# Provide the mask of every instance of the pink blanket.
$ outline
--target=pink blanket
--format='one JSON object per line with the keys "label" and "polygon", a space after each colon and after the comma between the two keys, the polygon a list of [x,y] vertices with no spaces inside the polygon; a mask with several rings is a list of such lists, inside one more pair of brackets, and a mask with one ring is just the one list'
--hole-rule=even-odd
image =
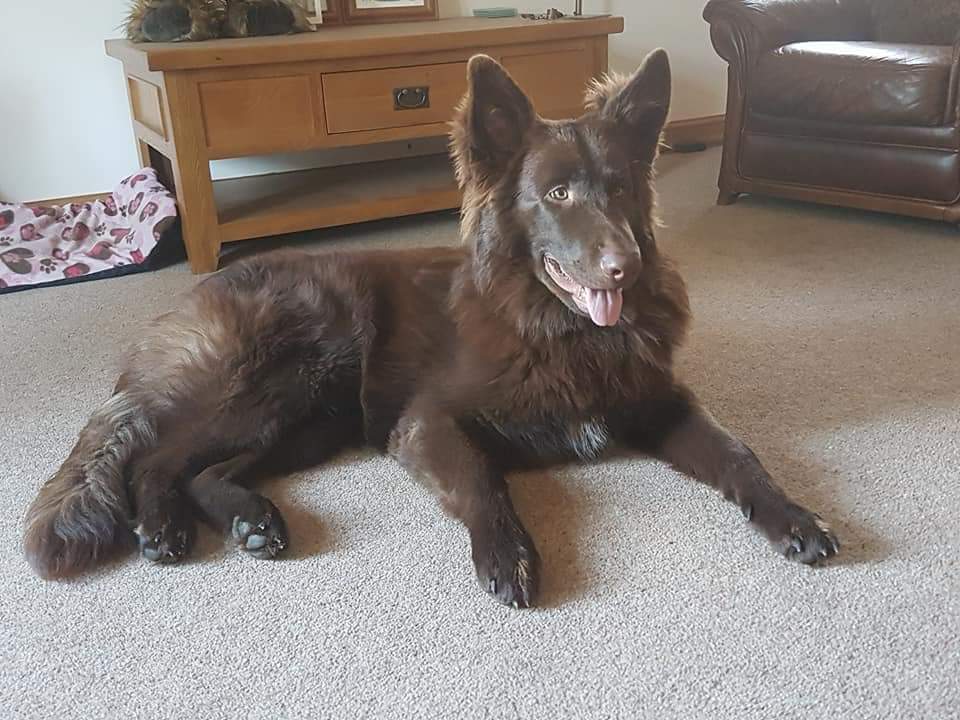
{"label": "pink blanket", "polygon": [[160,183],[153,169],[146,168],[127,178],[103,201],[44,207],[0,203],[0,292],[41,284],[59,283],[105,273],[114,274],[134,270],[146,263],[164,231],[174,223],[177,213],[174,196]]}

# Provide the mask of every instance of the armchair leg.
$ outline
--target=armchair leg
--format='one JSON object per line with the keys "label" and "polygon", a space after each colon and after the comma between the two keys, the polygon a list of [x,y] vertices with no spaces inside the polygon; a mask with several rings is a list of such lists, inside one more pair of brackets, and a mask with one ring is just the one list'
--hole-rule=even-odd
{"label": "armchair leg", "polygon": [[721,206],[726,206],[735,204],[740,196],[740,193],[721,190],[719,193],[717,200],[717,204]]}

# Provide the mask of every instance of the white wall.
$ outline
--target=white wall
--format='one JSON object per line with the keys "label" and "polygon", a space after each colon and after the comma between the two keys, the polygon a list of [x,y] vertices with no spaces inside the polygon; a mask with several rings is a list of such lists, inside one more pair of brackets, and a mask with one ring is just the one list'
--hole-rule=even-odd
{"label": "white wall", "polygon": [[[726,87],[726,64],[715,54],[709,39],[709,30],[701,15],[706,0],[584,0],[584,13],[611,13],[625,18],[624,33],[611,37],[609,59],[611,70],[629,72],[636,68],[648,52],[659,47],[668,49],[671,59],[675,86],[671,118],[677,120],[721,114],[724,110]],[[537,2],[510,0],[441,0],[441,13],[447,16],[468,15],[475,8],[501,5],[516,6],[522,11],[541,11],[550,6],[565,12],[572,12],[575,0],[541,0]]]}
{"label": "white wall", "polygon": [[0,57],[0,185],[0,200],[17,201],[99,192],[111,188],[137,165],[121,66],[104,54],[103,39],[115,36],[125,13],[123,0],[99,0],[84,2],[73,0],[0,0],[0,27],[5,29]]}
{"label": "white wall", "polygon": [[[126,5],[123,0],[80,2],[76,0],[0,0],[0,27],[29,29],[16,33],[5,33],[0,75],[0,201],[22,201],[108,191],[137,165],[120,64],[104,54],[103,39],[118,36]],[[675,82],[673,120],[722,113],[725,82],[724,66],[710,46],[707,29],[700,17],[703,0],[585,0],[586,12],[611,12],[626,17],[626,32],[612,38],[610,56],[612,70],[631,71],[649,50],[663,46],[672,54]],[[222,161],[214,164],[214,175],[219,177],[343,161],[342,151],[338,154],[322,153],[251,160]],[[476,7],[514,4],[507,0],[440,0],[441,17],[469,14]],[[442,145],[420,141],[408,148],[406,143],[379,149],[378,155],[422,152]],[[551,6],[572,11],[573,0],[547,0],[532,3],[525,0],[517,4],[521,10],[539,10]]]}
{"label": "white wall", "polygon": [[659,47],[665,48],[670,54],[674,84],[674,90],[671,119],[680,120],[724,113],[726,94],[726,63],[716,55],[709,38],[709,28],[701,16],[706,0],[584,0],[585,9],[592,6],[598,13],[602,4],[608,12],[625,17],[625,32],[611,38],[609,62],[612,69],[627,72],[636,67],[648,52]]}

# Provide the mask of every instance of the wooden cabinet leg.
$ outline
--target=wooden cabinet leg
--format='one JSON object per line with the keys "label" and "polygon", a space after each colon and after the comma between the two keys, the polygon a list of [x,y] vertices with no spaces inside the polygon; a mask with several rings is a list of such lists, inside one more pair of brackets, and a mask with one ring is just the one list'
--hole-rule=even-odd
{"label": "wooden cabinet leg", "polygon": [[137,139],[137,150],[141,168],[152,167],[150,151],[150,146],[142,140]]}
{"label": "wooden cabinet leg", "polygon": [[[208,164],[206,174],[200,168],[191,175],[192,168],[186,168],[186,172],[182,172],[175,160],[167,157],[142,140],[137,140],[137,146],[141,167],[151,167],[157,172],[158,178],[170,191],[175,193],[181,221],[181,232],[192,271],[197,274],[208,273],[217,270],[220,245],[216,213]],[[214,207],[211,220],[209,207]]]}
{"label": "wooden cabinet leg", "polygon": [[174,151],[171,161],[182,232],[190,266],[194,273],[207,273],[217,269],[221,240],[217,210],[214,196],[198,89],[196,83],[184,73],[167,73],[165,78],[169,106],[178,110],[171,114]]}
{"label": "wooden cabinet leg", "polygon": [[[140,140],[137,145],[142,167],[151,167],[156,170],[160,181],[176,195],[178,209],[181,219],[181,232],[187,252],[188,260],[193,272],[198,274],[211,272],[217,269],[220,245],[217,219],[208,164],[205,174],[200,166],[195,170],[191,167],[179,168],[175,159],[169,158]],[[210,209],[215,207],[211,216]]]}
{"label": "wooden cabinet leg", "polygon": [[217,269],[221,242],[209,166],[207,162],[199,163],[188,160],[184,164],[174,160],[174,173],[178,206],[181,218],[181,230],[190,266],[193,272],[198,274],[212,272]]}

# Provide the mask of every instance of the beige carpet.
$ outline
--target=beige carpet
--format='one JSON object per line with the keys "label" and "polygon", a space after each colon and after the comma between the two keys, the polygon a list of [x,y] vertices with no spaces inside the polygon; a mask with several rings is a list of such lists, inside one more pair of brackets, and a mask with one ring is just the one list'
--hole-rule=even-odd
{"label": "beige carpet", "polygon": [[[0,297],[0,459],[2,463],[0,590],[0,694],[4,718],[544,718],[957,718],[960,704],[960,236],[952,227],[756,198],[725,209],[713,205],[718,152],[708,154],[665,158],[661,186],[667,224],[660,244],[680,260],[690,286],[697,321],[681,369],[718,417],[747,440],[788,489],[835,524],[845,545],[839,562],[814,571],[782,560],[715,494],[648,460],[628,459],[515,479],[515,498],[545,558],[545,609],[520,613],[499,607],[474,586],[465,533],[387,460],[361,453],[266,488],[288,517],[295,546],[291,559],[270,564],[239,556],[207,533],[193,562],[179,567],[155,567],[132,559],[72,584],[45,584],[30,574],[20,554],[21,518],[34,490],[60,463],[87,415],[110,391],[119,346],[143,320],[168,309],[195,280],[182,266],[151,274]],[[453,216],[434,216],[315,234],[299,241],[314,247],[440,243],[456,236]]]}

